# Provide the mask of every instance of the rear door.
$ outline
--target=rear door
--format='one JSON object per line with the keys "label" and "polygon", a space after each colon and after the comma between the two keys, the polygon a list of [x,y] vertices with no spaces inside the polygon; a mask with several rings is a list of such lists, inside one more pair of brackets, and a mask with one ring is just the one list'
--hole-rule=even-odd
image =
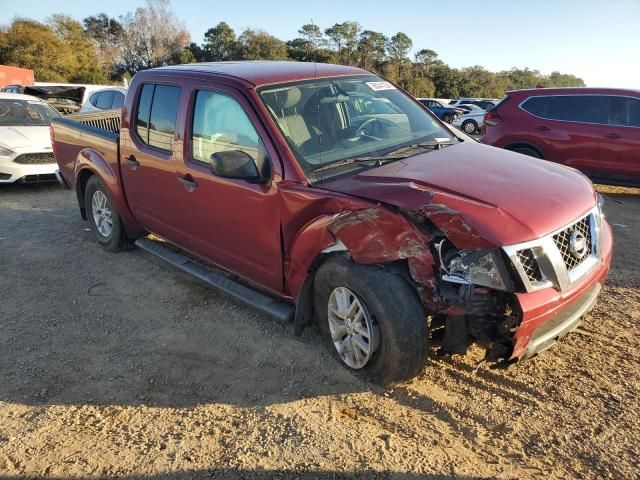
{"label": "rear door", "polygon": [[620,96],[603,96],[603,100],[607,103],[607,124],[602,127],[601,133],[602,137],[599,167],[599,172],[593,176],[603,180],[616,181],[622,183],[629,183],[640,184],[640,99],[632,97]]}
{"label": "rear door", "polygon": [[532,115],[529,130],[532,140],[542,151],[545,159],[560,163],[575,168],[584,172],[589,172],[598,168],[600,154],[599,150],[602,136],[602,124],[606,116],[605,107],[600,96],[592,95],[552,95],[544,96],[530,97],[521,104],[521,108]]}
{"label": "rear door", "polygon": [[[181,175],[189,181],[181,190],[182,203],[187,206],[183,214],[185,222],[184,230],[195,253],[239,275],[275,292],[281,292],[283,287],[282,256],[280,233],[280,207],[277,186],[278,177],[272,165],[278,165],[279,160],[268,135],[255,111],[242,93],[232,87],[222,84],[214,85],[207,83],[192,83],[188,93],[189,113],[184,132],[185,144]],[[259,170],[273,179],[265,183],[257,183],[241,178],[220,178],[211,171],[211,156],[215,153],[236,150],[251,156]]]}
{"label": "rear door", "polygon": [[131,116],[129,135],[121,141],[120,160],[124,189],[128,203],[136,219],[148,230],[186,248],[182,232],[183,210],[184,205],[180,204],[178,194],[182,194],[182,187],[178,180],[178,166],[182,153],[181,143],[176,140],[176,132],[179,126],[178,109],[182,90],[179,85],[156,83],[146,83],[139,87]]}

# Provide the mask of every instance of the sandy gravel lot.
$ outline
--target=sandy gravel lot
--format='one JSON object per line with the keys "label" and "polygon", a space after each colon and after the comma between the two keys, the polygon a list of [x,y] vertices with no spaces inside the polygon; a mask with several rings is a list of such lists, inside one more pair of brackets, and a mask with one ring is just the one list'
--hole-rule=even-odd
{"label": "sandy gravel lot", "polygon": [[635,479],[640,478],[640,362],[640,257],[638,253],[640,194],[622,189],[609,190],[606,209],[616,237],[614,265],[597,307],[578,330],[544,355],[505,370],[479,363],[483,353],[476,347],[468,356],[442,359],[433,354],[420,377],[398,389],[386,391],[360,381],[338,365],[313,329],[297,339],[291,327],[237,304],[138,250],[113,255],[101,250],[79,216],[73,193],[53,185],[0,187],[0,478],[42,478],[261,478],[522,479]]}

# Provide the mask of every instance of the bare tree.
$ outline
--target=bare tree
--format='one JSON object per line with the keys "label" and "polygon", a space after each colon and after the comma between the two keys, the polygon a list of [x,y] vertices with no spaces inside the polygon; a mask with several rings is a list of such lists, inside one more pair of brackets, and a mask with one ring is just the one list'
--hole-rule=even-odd
{"label": "bare tree", "polygon": [[183,23],[179,20],[171,9],[170,0],[147,0],[147,7],[139,8],[133,13],[127,14],[122,20],[124,32],[122,43],[122,69],[132,74],[139,70],[168,64],[174,59],[180,57],[180,52],[189,47],[190,41],[190,36]]}

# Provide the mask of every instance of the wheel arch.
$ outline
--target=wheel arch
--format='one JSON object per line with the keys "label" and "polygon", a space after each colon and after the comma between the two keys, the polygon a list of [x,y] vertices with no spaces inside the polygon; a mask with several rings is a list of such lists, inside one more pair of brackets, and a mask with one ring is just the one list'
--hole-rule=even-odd
{"label": "wheel arch", "polygon": [[544,154],[540,148],[535,144],[530,142],[524,141],[516,141],[514,142],[510,142],[502,147],[505,149],[511,151],[517,148],[527,148],[537,152],[541,159],[545,158]]}

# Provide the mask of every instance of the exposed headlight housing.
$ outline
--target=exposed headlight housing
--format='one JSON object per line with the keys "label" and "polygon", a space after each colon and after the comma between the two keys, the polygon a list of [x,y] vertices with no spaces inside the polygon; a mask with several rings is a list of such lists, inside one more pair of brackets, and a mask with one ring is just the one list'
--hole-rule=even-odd
{"label": "exposed headlight housing", "polygon": [[10,156],[14,154],[15,152],[7,148],[0,146],[0,156]]}
{"label": "exposed headlight housing", "polygon": [[507,269],[498,250],[460,250],[456,254],[449,262],[445,270],[447,274],[442,276],[444,280],[456,283],[468,283],[488,287],[492,289],[504,291],[513,291],[513,285]]}

